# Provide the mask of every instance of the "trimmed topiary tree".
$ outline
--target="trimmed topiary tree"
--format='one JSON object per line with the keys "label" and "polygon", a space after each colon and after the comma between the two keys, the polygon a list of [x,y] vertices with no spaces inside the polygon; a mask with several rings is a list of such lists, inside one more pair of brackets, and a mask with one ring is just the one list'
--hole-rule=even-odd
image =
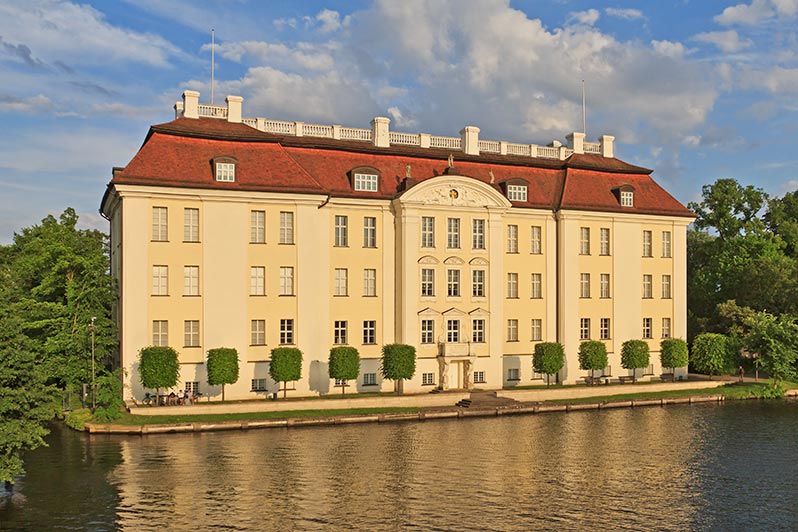
{"label": "trimmed topiary tree", "polygon": [[646,368],[649,364],[649,348],[648,343],[642,340],[628,340],[622,343],[621,356],[621,366],[625,369],[629,369],[633,370],[633,383],[636,383],[636,370],[640,368]]}
{"label": "trimmed topiary tree", "polygon": [[298,348],[282,347],[278,347],[271,350],[271,360],[269,368],[269,373],[274,381],[283,383],[284,398],[286,398],[288,381],[295,381],[301,379],[302,353]]}
{"label": "trimmed topiary tree", "polygon": [[533,357],[533,367],[536,373],[542,373],[547,375],[547,385],[550,385],[550,375],[558,373],[564,367],[564,349],[561,343],[554,342],[544,342],[535,345]]}
{"label": "trimmed topiary tree", "polygon": [[724,335],[716,333],[704,333],[697,336],[693,342],[690,359],[695,370],[702,373],[707,373],[711,381],[712,374],[720,374],[728,365],[728,338]]}
{"label": "trimmed topiary tree", "polygon": [[414,376],[416,368],[416,352],[415,347],[404,344],[386,344],[382,348],[381,373],[384,378],[395,381],[396,392],[403,393],[403,380],[410,379]]}
{"label": "trimmed topiary tree", "polygon": [[176,385],[180,375],[180,370],[178,358],[178,354],[173,348],[166,346],[152,346],[141,349],[139,353],[139,375],[142,386],[146,389],[156,389],[156,396],[160,396],[160,388],[171,388]]}
{"label": "trimmed topiary tree", "polygon": [[208,384],[212,386],[222,385],[222,401],[225,401],[225,384],[234,384],[239,379],[239,359],[237,350],[234,348],[222,348],[210,349],[207,353],[207,370]]}
{"label": "trimmed topiary tree", "polygon": [[676,338],[669,338],[661,341],[660,348],[660,359],[662,368],[671,368],[673,374],[677,368],[688,366],[688,347],[686,341]]}
{"label": "trimmed topiary tree", "polygon": [[356,380],[360,372],[360,357],[357,349],[349,346],[337,346],[330,349],[328,368],[330,378],[336,379],[342,381],[342,395],[345,395],[346,382],[349,380]]}
{"label": "trimmed topiary tree", "polygon": [[608,358],[606,346],[603,342],[595,340],[580,342],[578,357],[580,370],[591,370],[591,378],[596,370],[602,370],[607,366]]}

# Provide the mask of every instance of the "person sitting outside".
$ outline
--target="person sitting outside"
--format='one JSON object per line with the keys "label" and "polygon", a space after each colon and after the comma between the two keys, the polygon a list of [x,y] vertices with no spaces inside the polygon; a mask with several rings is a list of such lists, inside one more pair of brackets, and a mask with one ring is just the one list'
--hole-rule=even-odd
{"label": "person sitting outside", "polygon": [[167,405],[171,406],[177,404],[177,396],[174,391],[173,391],[169,393],[167,400]]}
{"label": "person sitting outside", "polygon": [[192,400],[190,391],[187,388],[183,394],[183,404],[186,405],[190,405],[192,404]]}

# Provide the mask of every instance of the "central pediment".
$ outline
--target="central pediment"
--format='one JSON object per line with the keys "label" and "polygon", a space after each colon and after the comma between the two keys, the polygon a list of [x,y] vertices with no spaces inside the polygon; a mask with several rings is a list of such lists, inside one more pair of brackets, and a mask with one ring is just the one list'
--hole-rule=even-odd
{"label": "central pediment", "polygon": [[490,185],[471,177],[456,175],[446,175],[425,180],[403,193],[397,200],[402,204],[433,205],[459,207],[508,209],[513,205],[498,191]]}

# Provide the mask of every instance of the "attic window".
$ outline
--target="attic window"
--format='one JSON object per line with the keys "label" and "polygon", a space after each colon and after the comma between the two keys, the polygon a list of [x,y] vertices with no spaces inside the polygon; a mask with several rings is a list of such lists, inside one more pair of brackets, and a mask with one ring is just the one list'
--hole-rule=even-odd
{"label": "attic window", "polygon": [[634,207],[634,192],[630,190],[620,190],[620,202],[622,207]]}
{"label": "attic window", "polygon": [[378,192],[378,175],[374,174],[358,173],[354,173],[354,190],[359,191]]}
{"label": "attic window", "polygon": [[235,163],[231,162],[215,162],[215,175],[216,181],[221,182],[235,182]]}
{"label": "attic window", "polygon": [[507,185],[507,197],[509,201],[526,202],[527,200],[527,185]]}

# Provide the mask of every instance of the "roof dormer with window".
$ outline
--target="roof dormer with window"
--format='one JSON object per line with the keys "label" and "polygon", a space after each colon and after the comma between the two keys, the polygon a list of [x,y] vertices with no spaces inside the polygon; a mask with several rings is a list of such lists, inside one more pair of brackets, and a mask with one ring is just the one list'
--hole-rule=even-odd
{"label": "roof dormer with window", "polygon": [[625,184],[620,186],[613,189],[612,191],[619,203],[621,207],[634,207],[634,187],[628,184]]}
{"label": "roof dormer with window", "polygon": [[526,180],[519,178],[512,178],[501,183],[501,186],[505,195],[510,202],[528,202],[528,183]]}
{"label": "roof dormer with window", "polygon": [[349,172],[350,182],[353,190],[361,192],[379,192],[379,182],[380,172],[378,169],[371,167],[359,167],[353,169]]}
{"label": "roof dormer with window", "polygon": [[237,159],[229,156],[220,156],[214,158],[212,161],[213,173],[216,182],[236,182],[236,169]]}

